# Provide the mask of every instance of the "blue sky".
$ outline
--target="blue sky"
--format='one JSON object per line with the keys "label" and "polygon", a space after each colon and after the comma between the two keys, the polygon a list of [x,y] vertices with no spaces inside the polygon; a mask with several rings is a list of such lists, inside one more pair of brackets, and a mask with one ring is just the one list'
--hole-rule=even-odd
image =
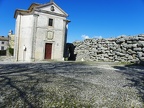
{"label": "blue sky", "polygon": [[[68,38],[68,42],[71,42],[79,40],[83,40],[83,38],[92,38],[97,37],[95,38],[101,37],[105,38],[116,37],[122,35],[136,35],[144,33],[144,0],[54,0],[55,3],[59,6],[66,12],[69,14],[69,15],[68,19],[72,21],[69,23]],[[11,29],[15,32],[15,24],[14,13],[16,9],[28,9],[29,6],[33,3],[39,3],[43,4],[49,2],[49,0],[0,0],[0,14],[1,12],[0,19],[0,35],[8,36],[7,35],[9,30]]]}

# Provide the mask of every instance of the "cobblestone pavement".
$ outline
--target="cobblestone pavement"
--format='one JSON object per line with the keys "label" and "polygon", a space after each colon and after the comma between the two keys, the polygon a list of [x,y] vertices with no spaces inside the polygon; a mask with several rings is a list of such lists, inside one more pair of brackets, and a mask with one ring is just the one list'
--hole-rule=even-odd
{"label": "cobblestone pavement", "polygon": [[144,96],[144,67],[140,66],[129,66],[117,65],[114,63],[105,62],[107,63],[99,63],[95,62],[91,63],[65,62],[44,62],[42,63],[10,63],[0,64],[0,108],[143,108]]}

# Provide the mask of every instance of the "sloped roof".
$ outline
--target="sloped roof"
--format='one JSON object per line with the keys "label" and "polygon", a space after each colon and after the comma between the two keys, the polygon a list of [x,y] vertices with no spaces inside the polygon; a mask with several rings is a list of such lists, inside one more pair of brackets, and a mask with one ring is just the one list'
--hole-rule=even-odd
{"label": "sloped roof", "polygon": [[59,10],[63,12],[65,17],[69,16],[68,15],[67,13],[63,11],[60,7],[53,2],[51,2],[44,4],[32,3],[28,9],[29,10],[18,9],[15,11],[14,18],[16,18],[18,14],[27,15],[28,14],[32,14],[34,9],[37,8],[37,9],[51,5],[55,5]]}
{"label": "sloped roof", "polygon": [[34,7],[42,5],[37,3],[32,3],[28,9],[29,10],[17,9],[16,10],[14,14],[14,18],[16,18],[17,14],[19,13],[23,15],[24,14],[29,14],[33,11]]}
{"label": "sloped roof", "polygon": [[37,3],[32,3],[28,9],[29,10],[31,10],[32,11],[34,7],[42,5]]}
{"label": "sloped roof", "polygon": [[43,7],[47,7],[48,6],[53,5],[59,9],[67,18],[68,14],[63,10],[54,2],[49,2],[51,3],[48,3],[41,5],[35,8],[39,8],[38,9]]}
{"label": "sloped roof", "polygon": [[10,39],[6,38],[8,37],[0,36],[0,41],[8,41]]}

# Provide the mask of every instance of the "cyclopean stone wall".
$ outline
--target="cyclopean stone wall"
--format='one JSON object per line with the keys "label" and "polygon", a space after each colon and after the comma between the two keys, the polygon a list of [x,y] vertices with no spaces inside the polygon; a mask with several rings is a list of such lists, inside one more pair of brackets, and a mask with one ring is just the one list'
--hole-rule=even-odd
{"label": "cyclopean stone wall", "polygon": [[75,46],[75,50],[74,52],[76,55],[76,60],[79,61],[83,60],[88,61],[111,61],[128,62],[135,62],[140,63],[138,62],[144,61],[144,34],[140,34],[142,35],[134,36],[122,36],[117,38],[103,39],[86,39],[83,41],[78,42],[74,42],[73,45]]}

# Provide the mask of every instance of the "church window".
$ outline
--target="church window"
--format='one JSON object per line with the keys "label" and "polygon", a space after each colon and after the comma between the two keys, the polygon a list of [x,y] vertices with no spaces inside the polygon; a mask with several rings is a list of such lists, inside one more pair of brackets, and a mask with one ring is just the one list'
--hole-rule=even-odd
{"label": "church window", "polygon": [[4,46],[1,46],[1,50],[4,50]]}
{"label": "church window", "polygon": [[1,44],[4,44],[3,40]]}
{"label": "church window", "polygon": [[54,6],[51,6],[51,11],[55,11]]}
{"label": "church window", "polygon": [[49,26],[53,26],[53,19],[50,18],[49,21]]}

